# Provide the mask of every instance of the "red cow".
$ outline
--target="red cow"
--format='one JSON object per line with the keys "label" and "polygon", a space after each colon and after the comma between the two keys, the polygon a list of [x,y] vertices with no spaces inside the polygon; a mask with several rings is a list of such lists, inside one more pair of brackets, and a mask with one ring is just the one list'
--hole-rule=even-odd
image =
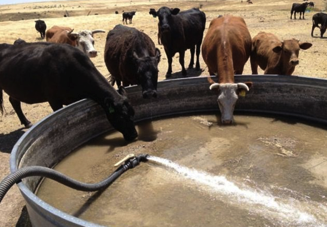
{"label": "red cow", "polygon": [[210,75],[216,74],[218,78],[219,83],[215,83],[209,78],[211,84],[210,89],[218,88],[218,97],[217,101],[221,114],[221,122],[224,124],[231,124],[233,121],[233,113],[236,102],[237,101],[239,92],[249,91],[249,87],[253,84],[251,82],[243,83],[234,83],[234,74],[242,74],[244,66],[250,56],[251,48],[251,36],[248,30],[244,19],[240,17],[230,16],[224,16],[212,20],[206,35],[203,41],[202,50],[203,58],[208,67]]}
{"label": "red cow", "polygon": [[295,39],[280,41],[275,35],[271,33],[260,32],[253,38],[252,43],[251,64],[252,74],[258,74],[257,67],[258,69],[258,64],[263,71],[264,69],[264,74],[269,74],[290,75],[294,72],[295,66],[299,64],[299,60],[298,58],[300,49],[306,50],[312,46],[312,44],[307,42],[302,43]]}
{"label": "red cow", "polygon": [[53,26],[51,29],[47,30],[46,35],[46,39],[48,42],[57,43],[66,43],[76,47],[82,51],[90,57],[95,57],[97,56],[97,52],[94,47],[94,43],[93,34],[101,32],[102,33],[106,32],[105,31],[100,29],[89,31],[91,30],[83,30],[77,33],[72,31],[74,30],[69,27],[65,27]]}

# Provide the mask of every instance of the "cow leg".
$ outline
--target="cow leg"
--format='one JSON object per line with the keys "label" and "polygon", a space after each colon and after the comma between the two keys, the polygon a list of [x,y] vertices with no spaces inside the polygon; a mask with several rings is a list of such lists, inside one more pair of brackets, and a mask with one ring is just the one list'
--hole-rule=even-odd
{"label": "cow leg", "polygon": [[17,115],[22,125],[23,123],[26,128],[30,128],[32,126],[31,122],[27,119],[22,111],[21,106],[20,100],[19,102],[18,100],[11,98],[13,97],[9,97],[9,100]]}
{"label": "cow leg", "polygon": [[[200,62],[199,57],[200,59],[199,55],[200,56],[201,43],[200,43],[196,45],[196,54],[197,58],[196,65],[196,70],[200,70]],[[201,41],[202,43],[202,38]]]}
{"label": "cow leg", "polygon": [[293,11],[291,11],[290,19],[292,19]]}
{"label": "cow leg", "polygon": [[168,61],[168,70],[166,74],[166,78],[169,78],[171,76],[172,70],[172,56],[168,55],[166,51],[166,53]]}
{"label": "cow leg", "polygon": [[195,46],[191,47],[193,48],[190,48],[191,59],[190,60],[189,67],[187,68],[192,69],[193,69],[194,61]]}
{"label": "cow leg", "polygon": [[53,111],[55,111],[61,109],[63,106],[61,102],[57,101],[49,101],[49,103]]}
{"label": "cow leg", "polygon": [[313,37],[313,33],[316,26],[315,27],[315,23],[313,23],[311,33],[311,37]]}
{"label": "cow leg", "polygon": [[185,51],[180,51],[182,52],[179,52],[180,57],[179,58],[179,62],[182,67],[182,75],[184,76],[188,75],[187,74],[184,64]]}
{"label": "cow leg", "polygon": [[258,74],[257,67],[258,69],[258,65],[253,56],[252,58],[251,56],[250,60],[251,66],[252,74]]}

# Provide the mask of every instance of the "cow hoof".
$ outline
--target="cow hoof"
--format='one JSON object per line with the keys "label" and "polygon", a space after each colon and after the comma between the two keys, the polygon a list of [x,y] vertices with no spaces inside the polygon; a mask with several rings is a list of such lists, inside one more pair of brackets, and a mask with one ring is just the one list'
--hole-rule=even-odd
{"label": "cow hoof", "polygon": [[34,125],[30,122],[26,122],[28,123],[24,124],[25,126],[25,128],[30,128]]}

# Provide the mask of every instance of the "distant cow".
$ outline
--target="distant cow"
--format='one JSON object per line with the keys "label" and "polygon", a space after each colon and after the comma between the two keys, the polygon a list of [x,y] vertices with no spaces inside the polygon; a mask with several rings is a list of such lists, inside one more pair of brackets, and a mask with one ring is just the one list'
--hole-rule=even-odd
{"label": "distant cow", "polygon": [[162,7],[152,15],[158,16],[159,20],[158,27],[158,34],[160,38],[161,42],[164,46],[165,52],[167,56],[168,62],[168,70],[165,77],[170,77],[172,72],[172,58],[178,51],[179,55],[179,61],[182,68],[182,75],[186,77],[187,72],[184,66],[184,62],[185,50],[190,49],[191,55],[191,59],[189,64],[189,68],[193,68],[194,63],[194,59],[195,47],[196,49],[196,54],[197,58],[196,63],[196,69],[200,70],[199,58],[203,35],[204,29],[205,29],[206,17],[205,13],[195,8],[181,12],[179,8]]}
{"label": "distant cow", "polygon": [[123,19],[122,20],[123,24],[125,21],[125,24],[127,24],[127,20],[129,20],[129,24],[133,24],[132,23],[133,16],[137,13],[134,11],[130,11],[132,12],[123,12],[122,15]]}
{"label": "distant cow", "polygon": [[132,140],[136,138],[137,134],[132,117],[134,113],[133,107],[128,103],[127,99],[118,93],[100,73],[88,57],[84,53],[69,45],[65,45],[43,42],[37,43],[27,43],[20,45],[0,44],[0,112],[3,112],[3,90],[9,95],[9,99],[21,122],[26,127],[31,127],[31,123],[25,116],[21,108],[20,102],[24,102],[30,104],[36,103],[49,102],[49,103],[54,112],[66,105],[85,98],[90,98],[100,105],[103,109],[109,121],[115,129],[122,133],[126,140]]}
{"label": "distant cow", "polygon": [[76,33],[70,27],[66,27],[54,26],[53,27],[47,30],[46,33],[46,39],[48,42],[57,43],[66,43],[76,47],[82,51],[90,57],[95,57],[97,56],[97,52],[94,47],[94,39],[93,35],[97,33],[105,33],[105,31],[100,29],[92,30],[83,30]]}
{"label": "distant cow", "polygon": [[299,60],[298,58],[300,49],[306,50],[310,48],[313,44],[306,42],[300,42],[294,38],[292,39],[281,41],[272,33],[259,32],[253,39],[252,42],[251,64],[252,74],[258,74],[257,67],[258,69],[258,64],[263,71],[264,69],[264,74],[292,75],[295,69],[295,66],[299,64]]}
{"label": "distant cow", "polygon": [[[311,35],[313,38],[313,32],[315,28],[316,27],[320,28],[320,34],[321,33],[320,35],[322,39],[324,33],[325,33],[327,25],[327,14],[323,13],[317,13],[313,15],[312,20],[312,24],[313,22],[312,27]],[[319,26],[320,23],[320,27]]]}
{"label": "distant cow", "polygon": [[242,74],[244,66],[250,56],[251,50],[251,37],[244,19],[240,17],[230,16],[223,16],[212,20],[209,27],[206,35],[203,41],[202,50],[203,58],[208,67],[210,75],[216,74],[218,79],[218,83],[214,83],[210,77],[208,82],[212,83],[210,89],[218,89],[218,96],[217,100],[221,115],[221,122],[224,124],[230,124],[234,122],[233,113],[240,91],[242,95],[248,91],[252,84],[251,82],[243,83],[235,83],[234,78],[234,74]]}
{"label": "distant cow", "polygon": [[292,4],[291,13],[290,19],[292,19],[293,12],[294,14],[294,19],[296,19],[296,13],[299,12],[300,14],[300,18],[298,19],[301,19],[301,13],[302,15],[302,19],[305,19],[304,16],[305,11],[308,5],[312,6],[313,7],[314,7],[314,3],[312,2],[307,2],[303,3],[294,3]]}
{"label": "distant cow", "polygon": [[46,24],[43,20],[37,20],[35,21],[36,25],[35,23],[35,28],[40,34],[42,39],[44,39],[45,38]]}
{"label": "distant cow", "polygon": [[114,85],[116,81],[118,87],[120,87],[122,82],[123,86],[136,85],[141,85],[142,89],[142,94],[144,98],[153,97],[157,96],[158,66],[160,59],[160,51],[155,45],[150,37],[144,33],[137,30],[137,29],[128,27],[123,25],[117,25],[108,33],[106,41],[104,58],[107,67],[111,75],[111,84]]}

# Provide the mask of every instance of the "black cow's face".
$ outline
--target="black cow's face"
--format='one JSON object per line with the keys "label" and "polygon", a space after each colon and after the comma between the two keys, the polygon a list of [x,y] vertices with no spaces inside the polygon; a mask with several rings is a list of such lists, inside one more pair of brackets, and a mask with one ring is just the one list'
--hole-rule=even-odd
{"label": "black cow's face", "polygon": [[105,111],[107,115],[108,119],[111,124],[115,129],[123,134],[125,140],[127,141],[131,141],[135,139],[138,135],[138,134],[135,127],[133,118],[135,113],[133,107],[129,104],[127,100],[125,100],[121,103],[114,103],[108,99],[106,100],[105,101]]}
{"label": "black cow's face", "polygon": [[174,8],[174,9],[166,7],[161,7],[156,14],[158,14],[157,15],[159,19],[159,29],[161,33],[163,33],[167,31],[170,31],[171,27],[171,26],[173,23],[173,16],[178,14],[180,10],[179,8]]}
{"label": "black cow's face", "polygon": [[142,94],[143,98],[157,97],[157,93],[158,69],[158,64],[160,60],[161,55],[160,54],[160,50],[156,48],[154,57],[146,56],[148,57],[138,57],[136,53],[134,51],[134,57],[135,63],[138,67],[137,74],[140,80],[140,84],[142,88]]}

